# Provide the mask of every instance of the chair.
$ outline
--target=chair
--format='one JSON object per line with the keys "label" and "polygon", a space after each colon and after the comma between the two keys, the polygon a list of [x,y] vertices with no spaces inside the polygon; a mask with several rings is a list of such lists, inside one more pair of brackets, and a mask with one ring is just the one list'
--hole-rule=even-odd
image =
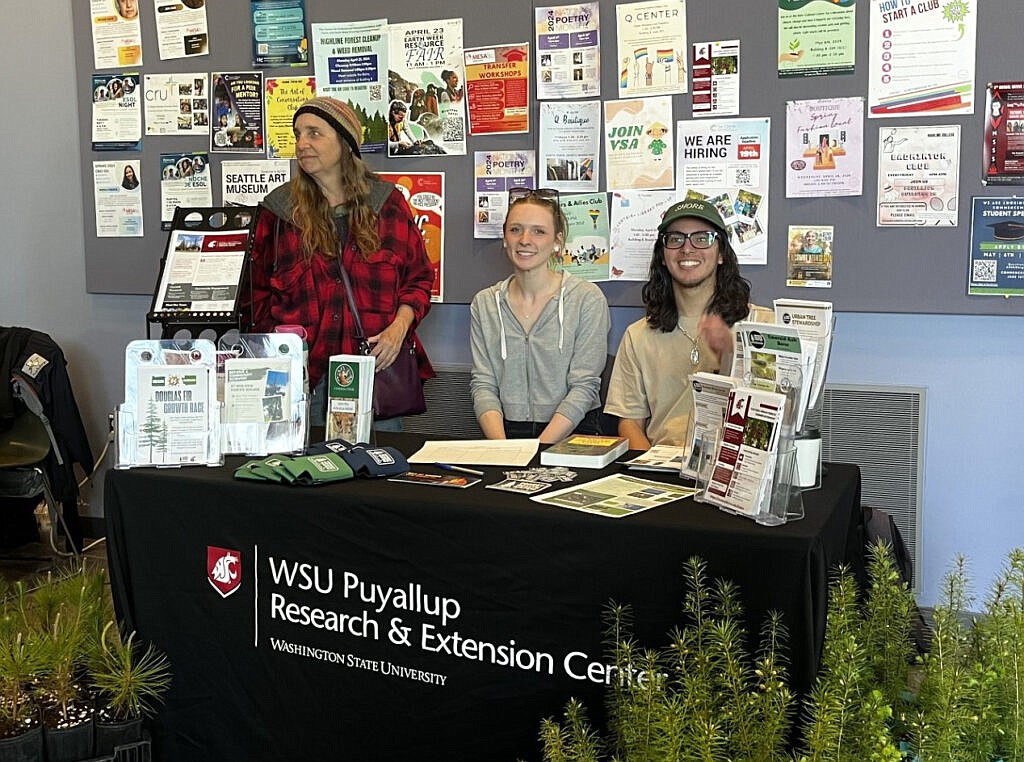
{"label": "chair", "polygon": [[58,549],[55,536],[58,524],[63,527],[65,537],[70,537],[59,502],[55,498],[45,466],[52,450],[58,464],[64,465],[54,433],[44,412],[42,402],[35,388],[21,373],[15,372],[11,379],[13,397],[19,401],[15,415],[8,428],[0,432],[0,497],[15,498],[43,498],[50,518],[49,542],[54,553],[60,556],[79,556],[74,543],[68,543],[73,552],[66,552]]}

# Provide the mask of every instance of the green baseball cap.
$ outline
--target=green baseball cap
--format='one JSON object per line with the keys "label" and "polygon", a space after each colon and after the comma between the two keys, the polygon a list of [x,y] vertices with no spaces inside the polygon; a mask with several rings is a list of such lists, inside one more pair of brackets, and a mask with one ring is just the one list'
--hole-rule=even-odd
{"label": "green baseball cap", "polygon": [[663,233],[671,223],[681,218],[690,217],[698,218],[707,221],[717,228],[729,233],[716,207],[707,201],[694,199],[687,199],[674,204],[665,211],[658,229],[658,233]]}

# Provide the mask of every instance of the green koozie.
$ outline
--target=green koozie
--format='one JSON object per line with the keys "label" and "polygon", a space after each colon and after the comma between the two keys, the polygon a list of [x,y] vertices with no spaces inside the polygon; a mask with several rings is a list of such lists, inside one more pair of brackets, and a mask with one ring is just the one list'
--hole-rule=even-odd
{"label": "green koozie", "polygon": [[291,483],[295,477],[284,468],[284,463],[287,459],[280,456],[272,456],[265,459],[250,461],[244,464],[235,471],[235,478],[244,479]]}
{"label": "green koozie", "polygon": [[341,457],[333,453],[326,453],[292,458],[284,461],[284,468],[295,477],[294,483],[306,485],[319,485],[331,482],[353,479],[353,471]]}

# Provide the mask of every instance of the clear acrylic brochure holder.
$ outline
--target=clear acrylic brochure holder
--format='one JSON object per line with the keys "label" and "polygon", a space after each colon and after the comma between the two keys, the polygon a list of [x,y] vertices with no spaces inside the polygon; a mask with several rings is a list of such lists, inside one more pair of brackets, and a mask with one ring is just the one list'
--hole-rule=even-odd
{"label": "clear acrylic brochure holder", "polygon": [[124,469],[139,466],[174,467],[189,465],[223,465],[220,428],[221,406],[216,397],[216,352],[213,342],[207,339],[167,340],[140,340],[130,342],[125,351],[125,397],[116,414],[116,467]]}
{"label": "clear acrylic brochure holder", "polygon": [[302,451],[308,443],[308,401],[304,389],[304,367],[302,337],[289,333],[268,333],[264,334],[241,334],[223,337],[217,346],[217,375],[218,397],[223,404],[221,427],[221,445],[223,453],[261,456],[276,453],[293,453]]}

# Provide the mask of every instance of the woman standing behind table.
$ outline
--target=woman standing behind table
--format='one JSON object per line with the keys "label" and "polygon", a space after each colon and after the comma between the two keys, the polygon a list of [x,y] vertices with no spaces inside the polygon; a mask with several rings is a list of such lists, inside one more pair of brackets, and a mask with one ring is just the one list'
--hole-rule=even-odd
{"label": "woman standing behind table", "polygon": [[[324,424],[328,357],[336,353],[359,354],[359,341],[339,265],[339,258],[351,279],[354,301],[379,372],[394,362],[404,340],[429,310],[433,274],[421,235],[405,200],[393,184],[383,181],[361,161],[362,127],[356,114],[345,103],[329,97],[313,97],[298,108],[293,117],[298,172],[288,185],[278,187],[266,197],[258,219],[252,252],[254,325],[256,331],[271,331],[280,324],[303,325],[309,347],[308,369],[312,400],[310,418],[312,425]],[[430,379],[435,373],[418,340],[416,346],[420,379]]]}
{"label": "woman standing behind table", "polygon": [[567,221],[559,205],[557,190],[511,189],[502,243],[515,271],[510,277],[476,294],[471,307],[471,342],[473,365],[470,387],[474,403],[474,409],[484,435],[490,439],[538,437],[542,443],[555,443],[572,432],[598,433],[600,377],[606,362],[609,313],[604,295],[597,286],[554,267],[560,260],[567,233]]}

